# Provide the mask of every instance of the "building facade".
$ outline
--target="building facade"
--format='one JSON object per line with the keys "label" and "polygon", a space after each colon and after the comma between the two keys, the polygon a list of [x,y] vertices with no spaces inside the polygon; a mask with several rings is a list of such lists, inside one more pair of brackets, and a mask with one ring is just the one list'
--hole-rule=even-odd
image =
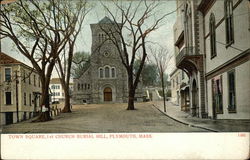
{"label": "building facade", "polygon": [[[116,25],[108,17],[104,17],[103,19],[96,24],[91,24],[92,36],[92,45],[91,50],[90,65],[79,79],[74,79],[74,84],[73,103],[77,104],[88,103],[99,103],[122,102],[127,102],[128,91],[127,80],[127,73],[120,59],[118,51],[116,47],[108,38],[106,34],[105,30],[112,30],[114,33]],[[138,97],[140,96],[139,89],[137,89],[137,100],[142,99],[142,97]],[[118,34],[115,40],[120,41]],[[140,85],[139,83],[139,88],[141,88]]]}
{"label": "building facade", "polygon": [[247,0],[192,0],[181,1],[177,0],[177,19],[174,28],[175,46],[178,54],[176,54],[176,67],[186,72],[189,78],[190,92],[190,100],[191,112],[193,116],[205,118],[207,117],[215,119],[250,119],[250,69],[250,21],[250,2]]}
{"label": "building facade", "polygon": [[207,108],[205,106],[205,86],[204,81],[205,83],[204,71],[205,67],[203,62],[204,60],[204,46],[202,42],[203,36],[202,32],[203,32],[202,14],[197,9],[197,5],[198,1],[190,0],[182,1],[184,0],[177,0],[177,18],[176,22],[174,26],[174,36],[176,59],[176,67],[182,70],[188,75],[189,79],[189,87],[190,109],[190,113],[194,116],[199,117],[206,118],[208,114]]}
{"label": "building facade", "polygon": [[[57,101],[59,102],[63,102],[65,98],[65,96],[64,91],[59,78],[52,78],[50,81],[49,87],[50,89],[51,96],[50,101],[53,102]],[[73,90],[73,83],[70,83],[69,86],[70,95],[72,94]]]}
{"label": "building facade", "polygon": [[41,86],[39,76],[32,68],[13,58],[4,53],[0,53],[0,103],[1,125],[10,124],[14,123],[31,118],[39,111],[40,102]]}
{"label": "building facade", "polygon": [[176,104],[176,105],[180,106],[181,111],[185,111],[189,112],[190,110],[190,102],[189,93],[190,95],[189,86],[189,79],[185,72],[179,69],[175,69],[170,75],[171,87],[171,99],[172,103]]}
{"label": "building facade", "polygon": [[204,40],[206,57],[205,61],[206,67],[206,75],[205,73],[207,90],[207,102],[209,117],[216,119],[250,119],[250,60],[250,15],[250,1],[246,0],[229,0],[217,1],[213,0],[205,1],[204,0],[199,3],[198,10],[203,13],[204,29]]}

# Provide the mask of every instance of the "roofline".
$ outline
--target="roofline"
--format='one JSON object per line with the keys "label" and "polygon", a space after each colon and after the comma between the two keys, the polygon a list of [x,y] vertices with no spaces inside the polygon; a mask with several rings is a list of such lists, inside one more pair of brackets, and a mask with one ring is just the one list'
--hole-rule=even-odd
{"label": "roofline", "polygon": [[33,68],[30,66],[29,66],[26,64],[20,61],[15,58],[14,58],[11,56],[3,52],[0,52],[1,53],[6,55],[10,57],[11,58],[15,59],[15,60],[19,62],[17,63],[12,63],[0,64],[0,66],[9,65],[22,65],[32,70],[35,69],[33,70],[37,73],[39,72],[34,68]]}
{"label": "roofline", "polygon": [[2,5],[12,3],[16,1],[17,0],[1,0],[0,3],[0,4],[4,4]]}

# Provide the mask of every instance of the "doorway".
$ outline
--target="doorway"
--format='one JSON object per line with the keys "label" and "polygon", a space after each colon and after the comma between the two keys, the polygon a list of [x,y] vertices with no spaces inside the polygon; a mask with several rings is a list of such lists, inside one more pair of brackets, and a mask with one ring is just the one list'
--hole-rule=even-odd
{"label": "doorway", "polygon": [[11,124],[13,124],[13,112],[6,112],[5,115],[6,125]]}
{"label": "doorway", "polygon": [[112,89],[110,87],[106,87],[104,90],[104,101],[112,101]]}
{"label": "doorway", "polygon": [[192,116],[198,117],[198,110],[197,112],[198,108],[198,92],[197,85],[195,80],[193,80],[192,89]]}

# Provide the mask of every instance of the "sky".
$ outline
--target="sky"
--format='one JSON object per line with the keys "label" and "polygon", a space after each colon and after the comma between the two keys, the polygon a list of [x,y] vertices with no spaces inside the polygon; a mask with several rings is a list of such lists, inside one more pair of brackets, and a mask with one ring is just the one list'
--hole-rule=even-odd
{"label": "sky", "polygon": [[[104,9],[100,2],[98,1],[90,1],[93,7],[86,17],[84,21],[84,24],[79,35],[78,34],[77,42],[75,48],[75,52],[80,51],[85,51],[91,53],[92,35],[90,27],[90,24],[98,23],[101,19],[107,16],[109,17],[108,13]],[[158,44],[162,46],[168,50],[170,54],[174,54],[173,26],[176,20],[176,12],[172,13],[174,14],[171,14],[165,18],[162,22],[160,27],[149,35],[148,40]],[[30,65],[30,62],[18,52],[14,45],[8,40],[3,40],[1,46],[2,44],[2,51],[7,54],[29,65]],[[157,12],[159,12],[159,14],[168,13],[176,10],[176,2],[173,0],[162,0],[161,2],[162,4],[157,8]],[[173,71],[175,67],[174,61],[174,57],[172,57],[167,70],[166,73],[170,74]],[[111,2],[107,1],[101,1],[103,2],[111,8],[111,10],[115,11],[113,6]],[[52,77],[58,77],[55,71],[53,73]],[[124,0],[122,1],[126,3],[126,1]]]}

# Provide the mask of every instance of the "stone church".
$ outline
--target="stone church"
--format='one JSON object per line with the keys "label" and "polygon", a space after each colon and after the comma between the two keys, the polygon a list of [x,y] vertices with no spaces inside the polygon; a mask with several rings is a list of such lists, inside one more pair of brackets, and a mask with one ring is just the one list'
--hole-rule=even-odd
{"label": "stone church", "polygon": [[[79,79],[74,79],[74,91],[72,95],[72,100],[74,104],[91,103],[106,103],[127,102],[128,96],[128,91],[127,74],[126,70],[121,61],[118,51],[116,47],[108,37],[103,30],[107,30],[106,29],[114,31],[116,26],[108,17],[105,17],[96,24],[91,24],[92,36],[92,43],[90,61],[90,65]],[[134,100],[141,101],[142,99],[142,88],[140,83],[136,92],[136,99]],[[119,40],[119,36],[116,36],[117,40]]]}

